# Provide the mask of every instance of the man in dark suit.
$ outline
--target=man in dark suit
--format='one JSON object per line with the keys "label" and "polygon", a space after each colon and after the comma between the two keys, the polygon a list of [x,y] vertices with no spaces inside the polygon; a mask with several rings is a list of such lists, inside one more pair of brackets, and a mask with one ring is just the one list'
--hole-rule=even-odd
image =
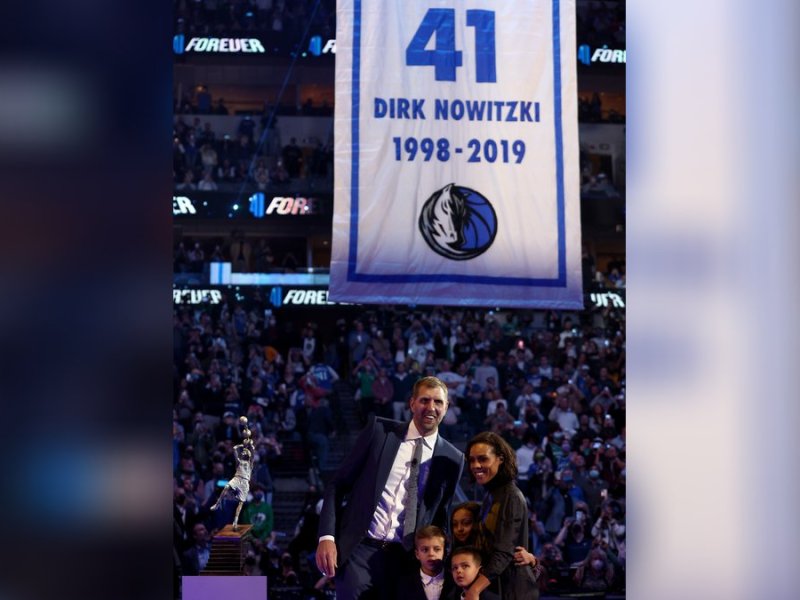
{"label": "man in dark suit", "polygon": [[348,600],[390,597],[400,576],[415,569],[412,553],[415,529],[432,524],[446,529],[448,510],[464,466],[463,454],[438,434],[438,428],[448,408],[447,386],[436,377],[424,377],[415,384],[410,402],[412,421],[408,423],[372,417],[358,438],[353,449],[325,490],[319,530],[320,539],[316,555],[317,567],[328,577],[335,576],[338,600]]}
{"label": "man in dark suit", "polygon": [[183,574],[188,575],[199,575],[201,571],[205,568],[208,562],[210,554],[210,547],[208,531],[203,523],[197,522],[193,528],[193,537],[194,543],[183,555],[182,559]]}

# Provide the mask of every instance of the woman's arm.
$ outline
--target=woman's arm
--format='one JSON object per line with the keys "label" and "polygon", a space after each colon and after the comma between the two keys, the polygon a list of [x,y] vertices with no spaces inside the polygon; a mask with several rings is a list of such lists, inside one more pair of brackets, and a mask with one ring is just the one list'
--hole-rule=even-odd
{"label": "woman's arm", "polygon": [[480,594],[482,591],[489,587],[491,581],[481,572],[464,594],[464,600],[479,600]]}

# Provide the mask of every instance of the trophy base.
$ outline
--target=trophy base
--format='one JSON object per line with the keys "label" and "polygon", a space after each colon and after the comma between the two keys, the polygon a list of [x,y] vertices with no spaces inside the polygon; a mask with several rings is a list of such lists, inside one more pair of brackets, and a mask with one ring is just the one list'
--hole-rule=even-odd
{"label": "trophy base", "polygon": [[244,540],[251,535],[252,524],[239,525],[236,531],[232,525],[228,524],[213,536],[211,550],[208,563],[200,575],[204,576],[213,575],[241,575],[244,559]]}

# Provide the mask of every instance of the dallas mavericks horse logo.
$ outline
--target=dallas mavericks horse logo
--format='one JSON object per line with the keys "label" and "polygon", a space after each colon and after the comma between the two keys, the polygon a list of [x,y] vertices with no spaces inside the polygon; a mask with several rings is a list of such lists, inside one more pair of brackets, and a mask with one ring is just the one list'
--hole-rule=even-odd
{"label": "dallas mavericks horse logo", "polygon": [[493,207],[484,196],[472,189],[453,184],[449,184],[443,188],[433,193],[423,206],[419,219],[419,227],[423,237],[430,247],[441,256],[455,260],[466,260],[474,258],[486,251],[494,241],[497,231],[497,218]]}

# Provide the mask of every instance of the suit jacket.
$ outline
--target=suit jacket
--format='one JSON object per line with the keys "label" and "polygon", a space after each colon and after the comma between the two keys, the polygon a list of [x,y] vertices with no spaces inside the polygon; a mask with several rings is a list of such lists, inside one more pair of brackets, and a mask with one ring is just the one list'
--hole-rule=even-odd
{"label": "suit jacket", "polygon": [[[419,567],[411,573],[401,576],[397,585],[396,598],[404,600],[427,600],[422,582]],[[445,570],[442,592],[440,596],[442,600],[450,596],[451,592],[456,586],[449,573]]]}
{"label": "suit jacket", "polygon": [[[333,535],[336,541],[340,567],[344,564],[354,548],[366,535],[398,450],[408,431],[409,424],[397,421],[371,416],[366,426],[357,439],[353,448],[332,480],[325,488],[318,535]],[[432,524],[447,530],[449,508],[464,466],[464,454],[439,435],[433,451],[430,468],[423,495],[418,506],[417,528]]]}

